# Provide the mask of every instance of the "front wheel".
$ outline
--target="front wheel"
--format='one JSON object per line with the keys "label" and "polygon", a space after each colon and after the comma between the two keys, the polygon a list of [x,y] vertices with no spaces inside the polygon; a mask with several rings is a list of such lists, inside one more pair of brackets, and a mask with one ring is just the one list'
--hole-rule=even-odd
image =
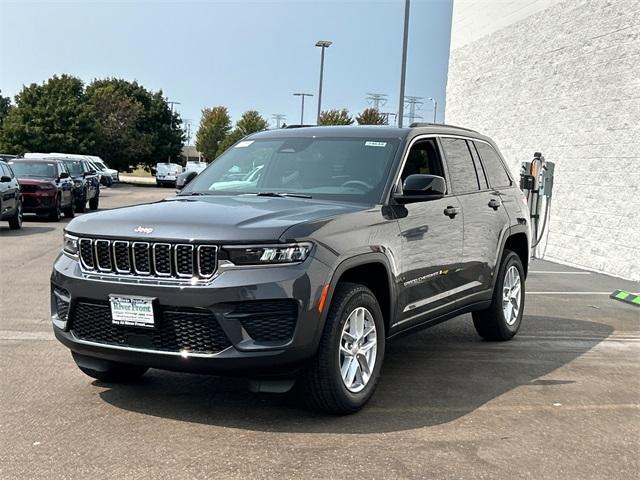
{"label": "front wheel", "polygon": [[343,282],[338,285],[328,314],[317,355],[302,377],[301,386],[305,399],[311,408],[335,414],[346,414],[353,413],[361,409],[372,395],[378,382],[385,349],[385,331],[382,313],[378,303],[371,290],[360,284]]}
{"label": "front wheel", "polygon": [[512,339],[519,329],[522,321],[525,299],[524,269],[519,256],[513,251],[505,250],[498,272],[491,305],[485,310],[473,312],[472,316],[475,329],[483,339],[493,341],[503,341]]}
{"label": "front wheel", "polygon": [[89,201],[89,206],[90,210],[94,211],[98,209],[99,205],[99,191],[94,195],[96,196]]}
{"label": "front wheel", "polygon": [[22,202],[18,202],[15,215],[9,219],[9,223],[10,229],[15,230],[19,229],[22,227],[23,217]]}
{"label": "front wheel", "polygon": [[58,222],[60,220],[61,216],[61,204],[60,199],[57,199],[54,206],[50,212],[48,216],[49,220],[54,222]]}
{"label": "front wheel", "polygon": [[76,205],[74,201],[72,199],[69,206],[64,210],[64,214],[66,218],[74,218],[75,216],[76,209]]}

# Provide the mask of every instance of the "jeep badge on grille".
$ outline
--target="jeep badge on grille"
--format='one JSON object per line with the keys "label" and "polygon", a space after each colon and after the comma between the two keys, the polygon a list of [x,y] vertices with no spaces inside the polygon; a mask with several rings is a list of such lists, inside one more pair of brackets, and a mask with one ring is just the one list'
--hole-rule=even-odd
{"label": "jeep badge on grille", "polygon": [[154,229],[150,227],[137,226],[134,230],[135,233],[141,233],[150,234],[152,233]]}

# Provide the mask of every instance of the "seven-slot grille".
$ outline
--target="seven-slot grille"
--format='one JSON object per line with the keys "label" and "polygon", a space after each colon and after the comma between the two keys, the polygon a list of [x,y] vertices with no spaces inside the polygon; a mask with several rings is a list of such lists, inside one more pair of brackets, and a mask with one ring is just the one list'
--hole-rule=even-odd
{"label": "seven-slot grille", "polygon": [[217,246],[211,245],[175,244],[171,243],[98,239],[80,238],[79,243],[79,255],[82,266],[85,270],[107,273],[126,275],[146,276],[181,279],[207,279],[213,276],[217,268]]}

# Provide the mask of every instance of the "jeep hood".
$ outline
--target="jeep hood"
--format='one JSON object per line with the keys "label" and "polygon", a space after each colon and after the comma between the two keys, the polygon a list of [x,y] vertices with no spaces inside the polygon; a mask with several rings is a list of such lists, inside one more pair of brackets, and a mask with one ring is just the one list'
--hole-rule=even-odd
{"label": "jeep hood", "polygon": [[309,199],[274,197],[243,196],[172,197],[160,202],[109,210],[76,217],[67,227],[68,232],[78,235],[151,240],[190,241],[202,241],[240,243],[263,241],[275,241],[290,227],[297,224],[367,209],[366,205]]}

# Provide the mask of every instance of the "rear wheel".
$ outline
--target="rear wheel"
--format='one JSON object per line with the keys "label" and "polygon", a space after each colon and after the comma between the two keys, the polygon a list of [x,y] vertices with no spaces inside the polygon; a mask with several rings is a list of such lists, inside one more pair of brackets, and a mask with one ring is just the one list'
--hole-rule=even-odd
{"label": "rear wheel", "polygon": [[511,339],[516,334],[520,327],[523,315],[525,294],[524,271],[520,257],[513,251],[505,250],[498,272],[491,305],[487,309],[472,313],[475,330],[484,340],[497,341],[503,341]]}
{"label": "rear wheel", "polygon": [[335,414],[347,414],[356,412],[363,407],[372,395],[378,382],[385,349],[385,333],[382,313],[374,294],[366,287],[359,284],[345,282],[338,285],[328,314],[317,355],[302,377],[301,386],[305,399],[312,408]]}
{"label": "rear wheel", "polygon": [[16,230],[21,228],[22,226],[23,216],[22,203],[23,202],[19,201],[16,208],[16,212],[15,215],[8,220],[10,228],[11,229]]}

